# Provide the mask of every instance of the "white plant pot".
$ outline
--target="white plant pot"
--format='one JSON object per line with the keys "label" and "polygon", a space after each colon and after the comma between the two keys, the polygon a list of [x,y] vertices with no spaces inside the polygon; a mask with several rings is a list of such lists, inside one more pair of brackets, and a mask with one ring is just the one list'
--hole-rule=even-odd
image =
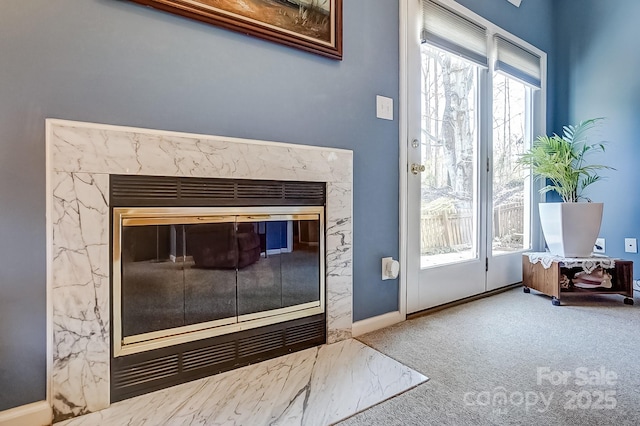
{"label": "white plant pot", "polygon": [[600,230],[603,212],[603,203],[566,203],[539,203],[540,220],[545,239],[550,252],[555,255],[566,257],[590,257]]}

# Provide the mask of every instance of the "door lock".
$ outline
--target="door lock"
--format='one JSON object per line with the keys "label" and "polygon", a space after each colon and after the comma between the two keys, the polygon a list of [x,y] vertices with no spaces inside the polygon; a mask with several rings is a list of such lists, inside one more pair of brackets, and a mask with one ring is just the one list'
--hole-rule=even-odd
{"label": "door lock", "polygon": [[415,175],[425,171],[425,166],[421,164],[412,163],[410,168],[411,172]]}

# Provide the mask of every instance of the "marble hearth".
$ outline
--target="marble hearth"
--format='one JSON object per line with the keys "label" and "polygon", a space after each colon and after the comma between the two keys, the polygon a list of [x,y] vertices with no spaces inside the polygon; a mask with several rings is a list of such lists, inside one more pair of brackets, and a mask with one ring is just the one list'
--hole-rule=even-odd
{"label": "marble hearth", "polygon": [[47,176],[47,282],[49,321],[48,395],[57,419],[73,417],[100,410],[110,405],[109,384],[110,341],[109,256],[109,174],[209,177],[327,182],[326,219],[326,303],[328,344],[351,338],[352,315],[352,152],[345,150],[105,125],[50,119],[46,122]]}
{"label": "marble hearth", "polygon": [[202,425],[300,426],[323,426],[333,424],[428,381],[427,377],[353,339],[348,339],[334,344],[308,349],[231,371],[118,402],[104,410],[64,421],[55,426],[93,426],[152,425],[191,426]]}

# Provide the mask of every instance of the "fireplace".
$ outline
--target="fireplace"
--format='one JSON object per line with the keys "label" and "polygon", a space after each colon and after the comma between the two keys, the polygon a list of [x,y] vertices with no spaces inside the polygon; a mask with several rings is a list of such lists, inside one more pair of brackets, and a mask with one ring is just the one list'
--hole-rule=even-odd
{"label": "fireplace", "polygon": [[318,182],[297,182],[110,175],[112,223],[111,266],[112,316],[111,402],[325,343],[325,233],[324,222],[325,184]]}
{"label": "fireplace", "polygon": [[[200,188],[203,184],[198,180],[223,179],[288,183],[294,190],[297,183],[314,183],[325,187],[324,225],[325,249],[318,262],[325,267],[324,318],[319,327],[328,344],[350,338],[352,322],[352,154],[346,150],[224,137],[48,119],[46,135],[47,169],[47,255],[48,341],[48,399],[53,407],[56,421],[102,409],[110,405],[114,383],[111,373],[114,364],[126,357],[112,358],[112,333],[115,322],[111,310],[111,226],[113,211],[110,175],[124,175],[130,177],[152,176],[161,179],[196,179]],[[318,315],[293,319],[291,323],[275,323],[240,331],[252,338],[259,334],[277,334],[294,339],[317,327],[308,324],[318,320]],[[201,358],[224,353],[224,346],[214,349],[195,349],[191,345],[211,339],[220,339],[220,344],[228,344],[235,332],[190,341],[158,350],[180,347],[189,354],[192,368]],[[178,255],[170,253],[167,263],[179,262]],[[127,355],[131,357],[145,357],[150,350]],[[119,207],[143,208],[137,203]],[[207,207],[197,201],[189,207]],[[160,202],[146,208],[166,207]],[[248,201],[242,207],[258,207]],[[182,260],[196,262],[185,254]],[[300,205],[296,200],[284,206]],[[166,360],[178,356],[167,353]],[[266,207],[278,207],[269,202]],[[272,193],[263,189],[260,194]]]}

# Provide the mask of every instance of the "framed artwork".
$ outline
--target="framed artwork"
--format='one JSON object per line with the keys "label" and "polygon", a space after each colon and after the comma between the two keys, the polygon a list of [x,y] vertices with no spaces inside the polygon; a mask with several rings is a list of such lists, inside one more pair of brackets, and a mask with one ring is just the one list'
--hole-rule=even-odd
{"label": "framed artwork", "polygon": [[131,1],[176,14],[216,25],[228,29],[301,49],[335,59],[342,60],[342,0],[131,0]]}

